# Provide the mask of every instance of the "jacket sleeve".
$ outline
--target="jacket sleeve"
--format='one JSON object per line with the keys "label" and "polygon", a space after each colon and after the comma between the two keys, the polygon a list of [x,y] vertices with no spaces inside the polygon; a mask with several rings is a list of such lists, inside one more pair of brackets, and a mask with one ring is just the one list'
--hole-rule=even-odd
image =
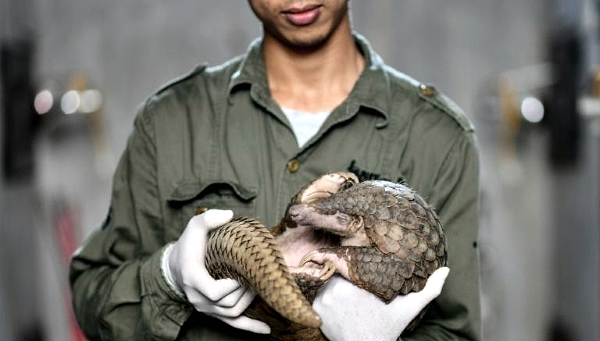
{"label": "jacket sleeve", "polygon": [[448,245],[448,264],[450,272],[441,294],[430,306],[424,318],[412,334],[403,336],[403,341],[442,340],[481,340],[479,269],[479,253],[477,248],[479,204],[479,163],[477,147],[472,132],[463,131],[452,145],[438,173],[428,202],[435,208],[442,222]]}
{"label": "jacket sleeve", "polygon": [[152,129],[142,108],[138,114],[134,127],[113,179],[113,189],[109,213],[101,227],[93,233],[75,253],[70,264],[70,282],[75,313],[78,323],[89,340],[174,340],[183,324],[191,314],[192,309],[171,290],[162,275],[160,261],[165,240],[161,219],[161,207],[157,186],[157,171]]}

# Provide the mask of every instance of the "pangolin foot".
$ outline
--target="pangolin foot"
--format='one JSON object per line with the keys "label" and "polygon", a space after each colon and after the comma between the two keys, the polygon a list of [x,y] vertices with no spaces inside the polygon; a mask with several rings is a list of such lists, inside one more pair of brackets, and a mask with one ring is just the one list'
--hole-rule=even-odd
{"label": "pangolin foot", "polygon": [[300,191],[300,196],[296,198],[296,203],[308,203],[328,197],[337,192],[344,184],[349,183],[354,184],[358,183],[358,178],[353,173],[345,172],[339,172],[337,173],[330,173],[322,176],[311,183],[304,189]]}
{"label": "pangolin foot", "polygon": [[348,279],[348,267],[346,259],[343,258],[334,253],[319,250],[315,250],[305,255],[300,262],[301,268],[311,272],[323,282],[327,281],[336,272]]}

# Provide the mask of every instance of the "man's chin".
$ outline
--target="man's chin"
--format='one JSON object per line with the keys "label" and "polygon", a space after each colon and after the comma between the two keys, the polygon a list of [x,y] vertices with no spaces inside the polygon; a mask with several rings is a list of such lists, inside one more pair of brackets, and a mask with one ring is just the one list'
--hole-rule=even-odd
{"label": "man's chin", "polygon": [[293,50],[301,52],[311,52],[319,49],[325,45],[329,37],[325,35],[314,35],[306,36],[298,36],[289,38],[284,41],[284,45]]}

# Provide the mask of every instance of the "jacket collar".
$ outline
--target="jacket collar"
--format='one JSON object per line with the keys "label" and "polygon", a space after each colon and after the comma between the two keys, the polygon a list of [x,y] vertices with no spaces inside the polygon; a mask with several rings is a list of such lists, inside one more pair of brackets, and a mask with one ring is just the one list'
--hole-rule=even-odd
{"label": "jacket collar", "polygon": [[[374,110],[383,115],[386,121],[388,120],[389,106],[390,101],[387,97],[389,93],[387,85],[388,81],[388,76],[385,71],[386,67],[383,60],[372,48],[366,38],[354,32],[353,35],[358,46],[365,59],[365,67],[347,100],[348,104],[353,104]],[[256,90],[270,95],[266,73],[262,49],[262,38],[258,38],[251,43],[238,68],[231,76],[229,84],[229,95],[245,85],[258,88]]]}

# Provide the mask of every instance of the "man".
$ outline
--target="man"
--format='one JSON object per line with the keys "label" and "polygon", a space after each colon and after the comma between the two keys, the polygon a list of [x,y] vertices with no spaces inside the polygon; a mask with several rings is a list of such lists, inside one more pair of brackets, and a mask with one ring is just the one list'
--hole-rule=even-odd
{"label": "man", "polygon": [[[363,179],[380,178],[406,182],[436,208],[448,237],[450,275],[443,269],[434,274],[423,291],[399,297],[389,304],[337,277],[321,290],[313,306],[323,319],[322,331],[330,340],[396,340],[413,317],[444,288],[440,296],[433,301],[424,319],[413,332],[402,336],[402,340],[478,340],[480,336],[477,239],[478,161],[472,126],[456,106],[433,88],[422,85],[385,65],[364,39],[351,31],[348,0],[295,1],[291,0],[249,0],[250,6],[263,25],[264,36],[251,45],[246,54],[217,67],[201,67],[159,90],[141,106],[131,135],[115,175],[110,212],[101,229],[94,233],[73,258],[70,277],[77,320],[90,340],[249,340],[268,339],[269,326],[241,315],[255,294],[232,280],[214,281],[203,266],[207,231],[228,222],[234,214],[256,217],[267,226],[272,226],[282,217],[289,199],[307,182],[328,171],[351,170]],[[194,215],[198,207],[209,209],[204,214]]]}

